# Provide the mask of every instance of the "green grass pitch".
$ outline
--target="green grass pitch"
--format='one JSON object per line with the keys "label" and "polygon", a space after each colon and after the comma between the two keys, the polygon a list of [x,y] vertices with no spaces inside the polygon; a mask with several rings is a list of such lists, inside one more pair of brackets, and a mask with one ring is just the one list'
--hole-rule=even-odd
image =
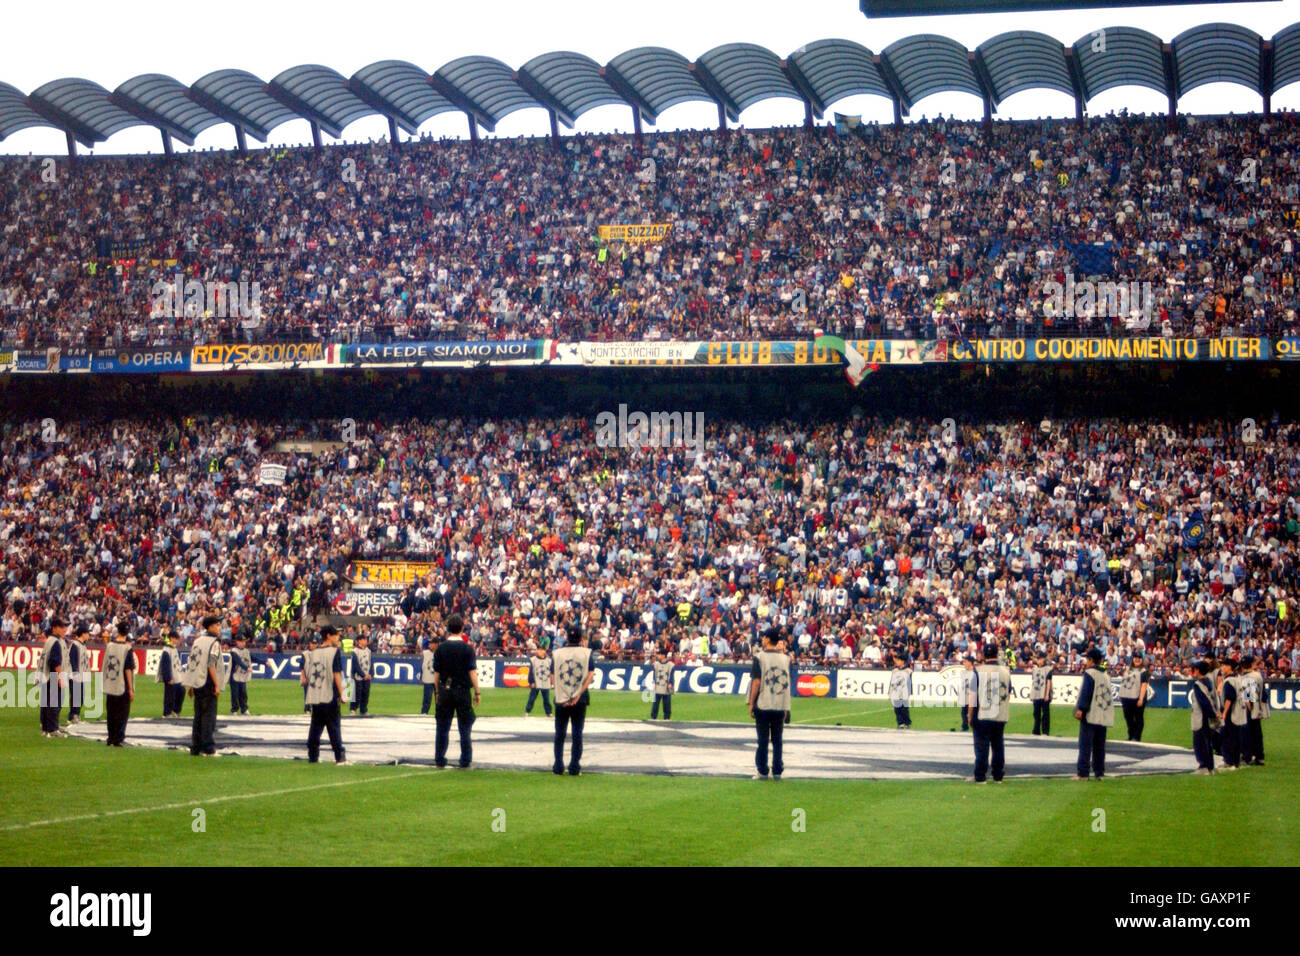
{"label": "green grass pitch", "polygon": [[[139,748],[112,749],[80,739],[41,739],[34,708],[0,709],[0,866],[99,865],[892,865],[1294,865],[1300,858],[1295,779],[1300,751],[1300,715],[1280,712],[1264,724],[1268,766],[1208,778],[1182,774],[1102,781],[1012,780],[997,788],[950,781],[780,781],[587,774],[575,779],[545,772],[449,771],[250,758],[194,759],[184,752]],[[893,726],[887,702],[812,699],[795,701],[794,722]],[[748,721],[743,698],[682,694],[674,699],[675,719]],[[250,709],[259,714],[302,712],[297,683],[257,680],[250,685]],[[1151,710],[1147,719],[1147,740],[1190,747],[1187,710]],[[650,708],[635,692],[593,693],[592,717],[645,718]],[[371,703],[376,714],[418,711],[419,687],[376,684]],[[485,690],[480,715],[520,714],[526,690]],[[959,724],[954,710],[917,707],[911,712],[917,729],[946,730]],[[159,687],[141,680],[132,714],[139,717],[161,714]],[[1027,707],[1013,707],[1009,733],[1028,733],[1032,718]],[[1066,708],[1055,708],[1054,733],[1073,736],[1076,725]],[[205,811],[205,829],[195,833],[195,808]],[[1105,832],[1095,830],[1098,808],[1105,813]]]}

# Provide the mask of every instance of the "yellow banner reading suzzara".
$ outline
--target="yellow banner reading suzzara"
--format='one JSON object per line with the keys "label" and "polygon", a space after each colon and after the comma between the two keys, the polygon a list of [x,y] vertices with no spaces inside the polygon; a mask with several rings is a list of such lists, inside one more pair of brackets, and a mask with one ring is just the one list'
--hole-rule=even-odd
{"label": "yellow banner reading suzzara", "polygon": [[638,243],[663,241],[670,232],[672,227],[672,223],[654,223],[650,224],[607,224],[598,226],[598,235],[600,239],[607,241],[620,241]]}

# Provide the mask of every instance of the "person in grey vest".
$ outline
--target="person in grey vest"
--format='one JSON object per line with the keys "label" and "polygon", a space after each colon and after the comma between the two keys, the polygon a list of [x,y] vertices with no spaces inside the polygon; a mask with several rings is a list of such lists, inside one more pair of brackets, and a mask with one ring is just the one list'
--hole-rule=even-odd
{"label": "person in grey vest", "polygon": [[217,706],[222,685],[221,671],[222,665],[219,635],[220,616],[207,614],[201,621],[203,632],[193,639],[186,664],[185,681],[188,696],[194,700],[194,710],[190,751],[193,756],[214,756]]}
{"label": "person in grey vest", "polygon": [[114,640],[105,648],[103,668],[103,683],[106,707],[107,745],[119,747],[123,745],[131,704],[134,698],[134,674],[136,666],[135,656],[127,639],[128,626],[124,621],[116,624]]}
{"label": "person in grey vest", "polygon": [[341,738],[341,721],[340,704],[344,697],[342,656],[337,629],[328,624],[321,628],[321,644],[307,655],[301,680],[306,688],[311,717],[307,746],[309,763],[319,763],[320,739],[323,730],[328,734],[336,765],[346,764],[345,752]]}
{"label": "person in grey vest", "polygon": [[185,694],[179,654],[175,647],[173,638],[168,634],[163,634],[164,647],[160,655],[154,681],[163,685],[163,718],[180,716]]}
{"label": "person in grey vest", "polygon": [[368,634],[364,633],[359,634],[351,656],[351,673],[355,689],[354,700],[350,702],[349,713],[354,714],[359,712],[361,717],[368,717],[368,704],[370,695],[372,675],[372,659]]}
{"label": "person in grey vest", "polygon": [[1223,723],[1222,740],[1222,752],[1225,770],[1234,771],[1241,765],[1242,741],[1247,721],[1247,708],[1241,689],[1241,678],[1237,673],[1237,664],[1233,659],[1223,659],[1222,708],[1221,719]]}
{"label": "person in grey vest", "polygon": [[967,656],[962,659],[963,672],[961,676],[961,695],[959,699],[959,709],[962,723],[961,732],[967,732],[971,730],[969,719],[969,709],[967,705],[967,700],[973,686],[974,678],[975,661],[972,657]]}
{"label": "person in grey vest", "polygon": [[459,614],[452,614],[446,619],[447,639],[439,644],[434,656],[434,668],[437,676],[438,690],[435,708],[435,766],[445,768],[452,716],[456,717],[460,746],[459,768],[467,769],[472,761],[472,726],[476,718],[474,708],[480,701],[476,660],[473,648],[463,636],[463,620]]}
{"label": "person in grey vest", "polygon": [[983,651],[984,661],[975,668],[967,700],[975,750],[974,783],[984,783],[990,771],[994,782],[1002,782],[1005,764],[1004,731],[1009,718],[1009,706],[1011,679],[1009,668],[998,662],[998,648],[994,641],[985,641]]}
{"label": "person in grey vest", "polygon": [[1188,696],[1191,713],[1191,727],[1194,752],[1198,767],[1196,773],[1206,775],[1214,772],[1214,760],[1211,731],[1219,722],[1216,694],[1208,662],[1203,660],[1195,665],[1199,677],[1192,683]]}
{"label": "person in grey vest", "polygon": [[437,676],[434,666],[435,653],[439,638],[434,634],[422,652],[421,677],[423,692],[420,715],[428,715],[431,707],[435,699],[437,683]]}
{"label": "person in grey vest", "polygon": [[783,727],[790,719],[791,679],[789,656],[779,649],[779,637],[772,628],[764,632],[761,650],[754,656],[748,700],[750,714],[755,719],[757,732],[756,773],[752,779],[769,779],[769,739],[771,743],[771,779],[780,781],[784,769],[783,754]]}
{"label": "person in grey vest", "polygon": [[1262,721],[1270,717],[1267,685],[1264,673],[1264,660],[1247,656],[1242,665],[1248,669],[1243,678],[1243,685],[1246,689],[1247,711],[1246,740],[1249,745],[1250,761],[1254,766],[1265,766]]}
{"label": "person in grey vest", "polygon": [[68,645],[69,695],[69,724],[79,723],[82,719],[80,715],[86,682],[89,676],[89,657],[87,649],[81,638],[88,634],[88,628],[83,624],[78,624],[73,630],[73,636]]}
{"label": "person in grey vest", "polygon": [[1217,660],[1212,650],[1207,652],[1205,658],[1210,670],[1210,676],[1214,691],[1214,696],[1216,720],[1211,732],[1212,752],[1221,758],[1223,753],[1222,745],[1223,737],[1221,714],[1223,703],[1223,682],[1224,676],[1221,663]]}
{"label": "person in grey vest", "polygon": [[654,686],[655,695],[651,713],[651,720],[657,719],[661,702],[665,720],[671,720],[671,703],[673,691],[673,679],[674,665],[662,645],[656,652],[653,664]]}
{"label": "person in grey vest", "polygon": [[565,772],[564,747],[567,729],[572,728],[572,743],[568,772],[574,777],[580,775],[585,717],[590,700],[588,690],[594,678],[595,670],[593,666],[594,653],[586,647],[586,638],[580,626],[575,624],[568,627],[566,645],[553,651],[553,665],[555,684],[555,728],[553,773],[560,776]]}
{"label": "person in grey vest", "polygon": [[302,675],[300,679],[303,689],[304,700],[303,713],[311,713],[310,705],[307,700],[308,696],[308,689],[305,677],[311,655],[320,645],[320,640],[318,634],[309,634],[307,642],[307,649],[302,655],[302,661],[301,665]]}
{"label": "person in grey vest", "polygon": [[247,647],[246,636],[241,629],[233,635],[234,647],[231,652],[230,690],[231,702],[231,714],[249,715],[247,686],[251,673],[251,655]]}
{"label": "person in grey vest", "polygon": [[1086,654],[1088,665],[1084,673],[1074,716],[1080,723],[1078,743],[1077,780],[1088,780],[1091,772],[1099,780],[1104,777],[1105,763],[1105,746],[1107,731],[1114,723],[1114,706],[1113,691],[1109,677],[1100,667],[1105,657],[1097,647],[1091,647]]}
{"label": "person in grey vest", "polygon": [[529,662],[529,693],[525,708],[525,716],[530,715],[537,698],[541,697],[546,717],[552,717],[551,692],[554,684],[552,663],[545,648],[539,644]]}
{"label": "person in grey vest", "polygon": [[67,662],[63,649],[68,622],[60,617],[55,617],[51,622],[50,635],[44,643],[41,660],[41,687],[39,701],[39,713],[42,736],[47,738],[68,736],[59,727],[59,714],[66,681]]}
{"label": "person in grey vest", "polygon": [[1047,660],[1046,653],[1040,652],[1036,656],[1035,664],[1031,671],[1031,696],[1033,711],[1033,735],[1050,735],[1050,721],[1054,668]]}
{"label": "person in grey vest", "polygon": [[902,656],[896,650],[893,654],[893,669],[891,673],[889,689],[890,701],[894,711],[898,729],[911,729],[909,703],[912,690],[912,671]]}
{"label": "person in grey vest", "polygon": [[1141,652],[1134,650],[1130,666],[1121,681],[1119,696],[1128,731],[1128,739],[1132,741],[1140,741],[1144,727],[1144,716],[1150,676]]}

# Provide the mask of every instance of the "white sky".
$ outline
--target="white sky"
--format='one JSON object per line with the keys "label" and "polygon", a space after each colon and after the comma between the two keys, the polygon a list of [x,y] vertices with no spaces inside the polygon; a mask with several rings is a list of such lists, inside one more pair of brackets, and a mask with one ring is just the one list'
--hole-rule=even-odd
{"label": "white sky", "polygon": [[[346,75],[381,59],[406,59],[431,73],[450,60],[470,54],[493,56],[515,68],[544,51],[575,50],[603,63],[629,48],[646,45],[666,46],[693,60],[713,47],[730,42],[756,42],[784,57],[805,43],[824,38],[849,38],[877,52],[901,37],[924,32],[950,36],[970,48],[999,33],[1017,29],[1036,30],[1070,43],[1105,26],[1135,26],[1168,40],[1192,26],[1223,21],[1244,24],[1267,38],[1300,19],[1300,0],[1044,13],[866,19],[855,0],[396,0],[293,0],[224,0],[220,3],[177,0],[120,0],[115,4],[69,0],[60,4],[7,4],[0,78],[26,93],[55,78],[84,77],[110,90],[139,73],[164,73],[188,85],[214,69],[239,68],[268,80],[286,68],[305,63],[322,63]],[[1259,111],[1262,100],[1246,88],[1214,83],[1192,91],[1179,102],[1180,111],[1200,114]],[[1073,99],[1055,92],[1027,91],[1004,100],[994,118],[1074,116]],[[1104,93],[1088,104],[1091,116],[1118,110],[1165,112],[1164,94],[1129,86]],[[64,154],[67,148],[61,131],[32,128],[0,142],[0,153]],[[941,114],[975,119],[982,115],[981,101],[965,94],[936,94],[914,105],[910,119]],[[753,127],[802,123],[803,105],[792,99],[757,103],[741,115],[741,124]],[[97,153],[161,152],[160,134],[150,126],[124,130],[96,148]],[[660,130],[716,126],[716,106],[701,103],[676,106],[660,116]],[[549,130],[546,112],[532,108],[511,114],[498,125],[496,136],[542,135]],[[883,122],[892,120],[892,104],[883,98],[864,96],[829,104],[829,109]],[[601,107],[578,118],[581,131],[632,130],[627,107]],[[433,118],[420,129],[436,136],[467,137],[467,119],[458,111]],[[387,120],[372,115],[343,130],[347,142],[387,137]],[[307,121],[292,121],[272,131],[272,145],[310,142]],[[234,128],[222,123],[199,136],[195,148],[234,148]],[[1273,109],[1300,109],[1300,83],[1276,94]]]}

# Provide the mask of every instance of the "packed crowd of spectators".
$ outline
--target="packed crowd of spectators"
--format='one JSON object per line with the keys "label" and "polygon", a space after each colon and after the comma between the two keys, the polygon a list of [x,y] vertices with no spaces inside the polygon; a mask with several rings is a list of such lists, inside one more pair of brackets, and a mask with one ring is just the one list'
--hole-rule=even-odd
{"label": "packed crowd of spectators", "polygon": [[[40,157],[0,157],[0,345],[105,348],[253,340],[346,341],[531,338],[630,340],[807,337],[820,329],[860,337],[974,338],[983,336],[1297,334],[1295,213],[1300,207],[1300,127],[1292,114],[1199,119],[1119,116],[1090,119],[1085,133],[1067,120],[1003,123],[925,122],[838,135],[830,128],[661,133],[644,137],[574,135],[556,148],[549,139],[417,142],[393,152],[387,144],[188,154],[171,159],[96,157],[58,163],[52,182]],[[1070,279],[1121,283],[1143,291],[1127,305],[1077,303],[1071,314],[1045,314],[1049,284]],[[667,241],[644,245],[602,242],[599,225],[670,222]],[[187,303],[166,298],[178,274],[213,293]],[[217,284],[240,290],[232,304],[212,292]]]}
{"label": "packed crowd of spectators", "polygon": [[[255,635],[255,649],[298,647],[364,559],[431,561],[433,570],[406,590],[390,619],[362,624],[382,652],[415,651],[452,611],[463,614],[480,654],[516,654],[556,638],[568,622],[582,621],[608,658],[638,660],[655,641],[670,641],[681,664],[745,659],[767,627],[781,628],[804,664],[878,663],[890,648],[905,648],[918,667],[937,668],[975,652],[992,638],[1022,661],[1042,649],[1072,672],[1091,641],[1117,662],[1144,648],[1156,675],[1181,673],[1207,652],[1262,656],[1271,675],[1290,676],[1300,668],[1296,621],[1300,614],[1300,426],[1262,420],[1248,444],[1231,425],[1068,418],[1053,421],[989,420],[945,432],[939,423],[885,416],[814,425],[780,421],[711,420],[702,453],[650,445],[650,435],[633,435],[629,447],[599,447],[590,419],[360,419],[352,443],[338,443],[337,421],[269,422],[220,417],[68,424],[49,442],[38,424],[8,426],[0,463],[0,577],[4,587],[3,640],[38,639],[56,612],[92,625],[92,640],[109,622],[123,621],[141,643],[194,634],[199,616],[220,609],[230,628]],[[286,465],[284,485],[258,484],[261,464]],[[295,590],[310,596],[282,623],[267,611],[291,605]]]}

